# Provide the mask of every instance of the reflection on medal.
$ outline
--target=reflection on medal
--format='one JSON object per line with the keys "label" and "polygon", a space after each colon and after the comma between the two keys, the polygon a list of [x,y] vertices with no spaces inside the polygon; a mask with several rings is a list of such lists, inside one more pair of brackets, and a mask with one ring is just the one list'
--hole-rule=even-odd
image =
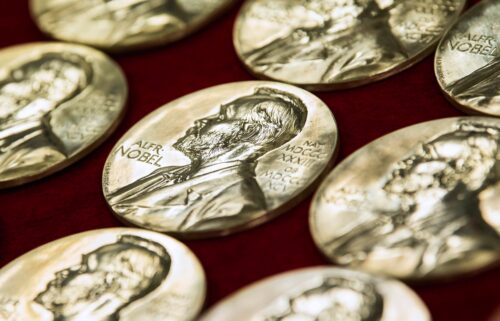
{"label": "reflection on medal", "polygon": [[298,270],[277,275],[258,282],[241,290],[218,304],[201,317],[200,321],[230,321],[234,320],[247,321],[393,321],[397,320],[420,321],[430,321],[430,316],[424,304],[412,291],[400,282],[371,276],[364,273],[335,268],[318,267]]}
{"label": "reflection on medal", "polygon": [[128,321],[139,320],[164,320],[191,321],[199,312],[203,304],[205,293],[205,278],[201,265],[192,253],[184,245],[169,237],[157,233],[136,229],[115,228],[91,231],[63,238],[38,248],[20,257],[0,270],[0,317],[4,320],[45,320],[50,321],[83,320],[103,321],[112,320]]}
{"label": "reflection on medal", "polygon": [[22,184],[48,175],[72,163],[103,141],[116,127],[123,113],[127,94],[127,84],[120,68],[105,55],[93,49],[77,45],[49,43],[37,43],[12,47],[0,50],[0,187],[6,187]]}
{"label": "reflection on medal", "polygon": [[112,51],[149,47],[169,43],[184,37],[200,28],[229,5],[231,0],[87,0],[83,1],[75,0],[31,0],[31,11],[36,23],[43,32],[55,38],[66,41],[81,43]]}
{"label": "reflection on medal", "polygon": [[470,9],[448,32],[439,44],[435,59],[435,70],[438,81],[447,98],[458,107],[468,113],[500,116],[500,52],[499,48],[500,40],[500,0],[485,0]]}
{"label": "reflection on medal", "polygon": [[444,119],[428,122],[403,129],[383,137],[366,146],[342,162],[328,177],[315,195],[311,209],[310,224],[315,241],[327,257],[337,263],[370,271],[407,279],[424,280],[449,277],[481,269],[498,262],[500,255],[500,213],[498,209],[500,142],[500,121],[490,118],[469,117]]}
{"label": "reflection on medal", "polygon": [[292,83],[316,90],[322,90],[352,87],[382,79],[398,72],[410,66],[430,52],[448,25],[458,16],[464,5],[464,0],[412,1],[388,0],[346,1],[326,0],[316,1],[294,0],[257,0],[247,2],[241,10],[234,29],[234,43],[241,60],[251,72],[259,77]]}
{"label": "reflection on medal", "polygon": [[222,235],[258,224],[275,216],[295,204],[307,194],[322,173],[328,168],[336,149],[337,130],[334,118],[327,106],[315,96],[299,88],[274,82],[241,82],[218,86],[203,90],[176,100],[157,110],[139,122],[117,143],[106,162],[103,178],[104,194],[112,210],[122,219],[132,224],[182,237],[200,237]]}

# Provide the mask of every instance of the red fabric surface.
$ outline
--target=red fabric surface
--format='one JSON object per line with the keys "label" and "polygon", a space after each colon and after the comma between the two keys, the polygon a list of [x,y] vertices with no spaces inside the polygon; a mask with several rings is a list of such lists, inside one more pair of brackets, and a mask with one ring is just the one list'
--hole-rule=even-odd
{"label": "red fabric surface", "polygon": [[[98,228],[121,226],[108,209],[101,191],[101,174],[106,157],[117,140],[138,120],[161,105],[191,92],[222,83],[253,79],[244,69],[235,54],[232,43],[232,29],[239,3],[227,13],[201,31],[184,40],[172,45],[152,50],[113,56],[122,67],[128,79],[130,94],[127,114],[116,132],[100,147],[82,160],[62,171],[45,179],[16,188],[0,191],[0,268],[20,255],[43,244],[71,234]],[[227,237],[186,242],[204,265],[208,280],[208,292],[207,307],[245,285],[271,275],[297,268],[327,264],[314,245],[309,233],[308,214],[311,197],[307,197],[300,205],[276,219],[259,227]],[[329,105],[336,118],[340,132],[340,160],[371,141],[394,130],[419,122],[462,114],[451,106],[442,95],[434,77],[432,55],[413,67],[388,79],[355,89],[317,94]],[[500,268],[445,283],[412,286],[427,304],[435,321],[490,321],[494,310],[500,303]],[[28,42],[49,40],[38,31],[30,18],[26,1],[5,1],[0,1],[0,48]]]}

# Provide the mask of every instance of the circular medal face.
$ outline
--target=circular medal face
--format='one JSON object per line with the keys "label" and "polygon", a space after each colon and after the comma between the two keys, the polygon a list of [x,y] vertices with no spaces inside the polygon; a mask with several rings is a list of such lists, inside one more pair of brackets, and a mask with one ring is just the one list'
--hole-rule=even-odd
{"label": "circular medal face", "polygon": [[468,113],[483,114],[495,116],[500,116],[500,50],[498,46],[500,42],[500,0],[485,0],[473,7],[452,27],[441,41],[435,56],[435,70],[438,81],[447,98],[458,107]]}
{"label": "circular medal face", "polygon": [[7,320],[42,320],[47,321],[84,320],[103,321],[112,320],[129,321],[152,320],[192,321],[201,310],[205,295],[205,277],[201,265],[189,249],[177,241],[165,235],[138,229],[114,228],[87,232],[63,238],[40,247],[15,260],[0,270],[0,311]]}
{"label": "circular medal face", "polygon": [[207,312],[199,321],[231,321],[235,320],[248,321],[397,321],[403,320],[412,321],[430,321],[430,316],[424,304],[413,291],[400,282],[372,276],[364,273],[329,267],[319,267],[299,270],[285,273],[265,279],[243,289],[223,301]]}
{"label": "circular medal face", "polygon": [[500,120],[476,117],[443,119],[420,124],[396,131],[369,144],[343,161],[324,181],[314,198],[311,209],[310,223],[313,236],[317,244],[328,258],[339,264],[406,279],[420,280],[449,277],[487,267],[497,262],[500,257],[500,212],[498,207],[500,164]]}
{"label": "circular medal face", "polygon": [[278,83],[253,81],[227,84],[206,89],[176,100],[158,109],[136,124],[116,145],[107,160],[103,175],[103,186],[104,194],[110,206],[120,219],[132,224],[186,238],[195,238],[222,235],[258,224],[283,212],[298,202],[313,188],[313,184],[330,165],[337,145],[337,130],[334,118],[327,106],[315,96],[297,87]]}
{"label": "circular medal face", "polygon": [[86,0],[31,0],[31,9],[34,19],[41,30],[48,35],[61,40],[81,43],[112,51],[120,51],[130,49],[149,47],[168,43],[184,37],[200,28],[231,4],[231,0]]}
{"label": "circular medal face", "polygon": [[443,32],[459,14],[464,5],[465,0],[438,0],[432,3],[425,1],[370,0],[360,1],[321,0],[317,1],[295,0],[255,0],[246,2],[236,22],[234,33],[234,43],[239,57],[250,71],[258,77],[288,82],[317,90],[335,89],[358,86],[390,76],[408,67],[431,51]]}
{"label": "circular medal face", "polygon": [[0,51],[0,187],[6,187],[22,184],[48,175],[71,164],[94,148],[110,135],[117,126],[123,115],[127,94],[127,84],[120,68],[105,55],[93,49],[82,46],[58,43],[36,43],[7,48]]}

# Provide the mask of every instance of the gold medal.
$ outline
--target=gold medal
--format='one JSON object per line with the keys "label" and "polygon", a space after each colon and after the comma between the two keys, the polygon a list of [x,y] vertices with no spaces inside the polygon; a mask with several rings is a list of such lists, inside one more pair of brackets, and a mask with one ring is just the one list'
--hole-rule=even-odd
{"label": "gold medal", "polygon": [[442,34],[460,13],[464,5],[465,0],[409,1],[392,0],[386,1],[374,0],[360,1],[350,0],[346,1],[330,0],[311,1],[299,0],[256,0],[246,2],[241,10],[234,29],[234,44],[238,55],[250,72],[260,78],[269,79],[291,83],[315,90],[337,89],[357,86],[385,78],[411,66],[432,51]]}
{"label": "gold medal", "polygon": [[315,96],[297,87],[278,83],[253,81],[225,84],[200,91],[178,99],[158,109],[137,123],[114,147],[106,162],[103,177],[104,195],[113,212],[122,220],[130,224],[187,238],[196,238],[226,234],[262,223],[283,212],[301,200],[314,188],[314,184],[331,163],[337,147],[337,128],[333,115],[325,104]]}
{"label": "gold medal", "polygon": [[500,212],[497,205],[499,192],[500,120],[492,118],[469,117],[441,119],[408,127],[385,136],[367,145],[346,159],[331,172],[314,197],[310,213],[310,226],[315,241],[324,254],[335,263],[354,268],[410,280],[427,280],[447,278],[487,268],[497,263],[500,258]]}
{"label": "gold medal", "polygon": [[123,321],[156,320],[189,321],[194,319],[201,309],[205,296],[205,278],[201,265],[189,249],[177,241],[164,235],[139,229],[113,228],[86,232],[63,238],[40,247],[18,258],[0,270],[0,317],[6,317],[1,320],[44,320],[48,321],[85,320],[99,321],[118,320]]}
{"label": "gold medal", "polygon": [[500,0],[485,0],[473,7],[452,27],[441,41],[435,56],[435,70],[438,81],[446,97],[456,106],[467,113],[500,116],[500,50],[499,46],[500,40]]}
{"label": "gold medal", "polygon": [[431,321],[430,315],[424,304],[413,291],[400,282],[370,275],[360,272],[328,267],[318,267],[292,271],[267,278],[242,289],[216,305],[201,317],[200,321],[338,321],[393,321],[397,320],[420,321]]}
{"label": "gold medal", "polygon": [[60,40],[80,43],[100,48],[109,51],[121,51],[155,46],[172,42],[188,35],[202,27],[218,14],[231,4],[231,0],[89,0],[31,0],[31,11],[35,21],[41,30],[48,35]]}
{"label": "gold medal", "polygon": [[6,187],[22,184],[46,176],[71,164],[90,151],[109,136],[117,126],[122,117],[127,96],[127,84],[120,67],[99,51],[83,46],[59,43],[35,43],[7,48],[0,51],[0,187]]}

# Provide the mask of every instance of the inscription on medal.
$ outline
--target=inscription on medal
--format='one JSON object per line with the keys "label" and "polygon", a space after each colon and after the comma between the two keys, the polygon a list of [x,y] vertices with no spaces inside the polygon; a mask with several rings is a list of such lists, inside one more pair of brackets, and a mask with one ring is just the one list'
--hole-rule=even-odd
{"label": "inscription on medal", "polygon": [[329,0],[315,1],[298,0],[290,1],[280,1],[262,0],[247,3],[242,10],[235,27],[235,45],[241,59],[256,75],[315,88],[340,88],[349,85],[354,86],[380,79],[382,74],[388,75],[418,59],[429,47],[437,41],[451,20],[457,16],[464,3],[462,0],[378,1]]}
{"label": "inscription on medal", "polygon": [[275,191],[286,192],[290,185],[299,186],[304,183],[298,174],[299,168],[293,167],[287,167],[284,172],[277,171],[273,171],[269,170],[265,172],[263,176],[270,180],[266,185],[268,188]]}
{"label": "inscription on medal", "polygon": [[499,76],[500,56],[498,32],[500,17],[500,2],[496,0],[485,0],[468,10],[443,38],[438,47],[435,60],[435,72],[441,88],[446,94],[458,107],[475,114],[479,113],[491,116],[500,116],[500,87]]}
{"label": "inscription on medal", "polygon": [[498,48],[495,37],[487,35],[481,34],[466,33],[457,35],[452,39],[450,39],[448,43],[451,50],[470,53],[473,54],[493,57],[497,55]]}
{"label": "inscription on medal", "polygon": [[307,141],[301,145],[297,145],[289,144],[285,146],[283,151],[281,155],[281,161],[290,164],[299,165],[307,167],[313,166],[316,161],[324,159],[328,154],[325,148],[326,143],[317,141]]}
{"label": "inscription on medal", "polygon": [[126,148],[124,145],[118,147],[117,154],[123,157],[159,167],[162,167],[161,162],[164,157],[160,155],[164,150],[162,145],[146,141],[139,141]]}
{"label": "inscription on medal", "polygon": [[[319,100],[304,99],[309,93],[295,87],[271,82],[250,82],[225,85],[205,90],[211,95],[220,94],[217,106],[204,103],[206,93],[196,93],[183,104],[183,97],[171,107],[167,105],[159,110],[157,118],[167,122],[171,120],[173,115],[186,115],[184,133],[170,132],[163,137],[159,135],[157,126],[154,136],[148,133],[148,127],[153,127],[147,118],[140,122],[114,150],[105,167],[103,175],[103,187],[107,201],[116,214],[135,224],[160,231],[182,233],[191,237],[213,235],[242,228],[259,218],[274,217],[266,214],[279,208],[305,190],[319,175],[329,161],[336,143],[336,133],[334,121],[328,108]],[[129,177],[112,163],[119,159],[119,163],[130,167],[144,169],[142,176]],[[160,142],[173,142],[163,146],[154,141],[145,141],[142,137],[157,137]],[[140,162],[155,165],[153,169],[142,166]],[[181,153],[184,157],[181,165],[179,159]],[[201,109],[191,108],[201,104]],[[188,113],[182,108],[190,108]],[[177,152],[169,153],[174,148]]]}

